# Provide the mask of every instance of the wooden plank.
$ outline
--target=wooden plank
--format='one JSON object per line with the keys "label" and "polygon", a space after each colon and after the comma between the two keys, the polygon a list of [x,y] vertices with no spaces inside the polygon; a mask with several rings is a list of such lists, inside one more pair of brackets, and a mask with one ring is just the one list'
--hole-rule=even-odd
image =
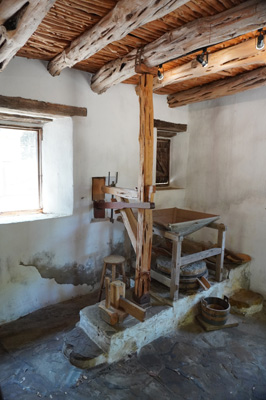
{"label": "wooden plank", "polygon": [[102,187],[105,183],[105,177],[92,177],[92,200],[95,201],[104,200],[105,196],[103,192],[102,191]]}
{"label": "wooden plank", "polygon": [[203,260],[203,259],[218,255],[219,254],[221,254],[221,248],[214,248],[207,250],[197,253],[196,253],[181,257],[180,263],[182,267],[183,266],[184,266],[197,261]]}
{"label": "wooden plank", "polygon": [[[137,221],[132,211],[132,209],[127,209],[123,210],[120,210],[120,213],[128,235],[130,239],[132,246],[135,252],[136,252],[137,232]],[[117,197],[118,200],[122,198]],[[126,199],[122,199],[125,200],[126,202]]]}
{"label": "wooden plank", "polygon": [[51,122],[54,120],[51,118],[45,118],[30,116],[25,115],[21,114],[6,113],[0,112],[0,119],[1,123],[3,121],[11,123],[15,122],[18,123],[33,124],[42,125],[49,122]]}
{"label": "wooden plank", "polygon": [[128,199],[139,199],[138,191],[134,189],[122,188],[118,187],[104,186],[102,188],[103,193],[105,193],[120,197]]}
{"label": "wooden plank", "polygon": [[157,130],[157,138],[161,137],[166,138],[171,138],[177,136],[177,134],[178,133],[164,130]]}
{"label": "wooden plank", "polygon": [[8,64],[11,59],[15,56],[18,51],[27,41],[32,35],[55,2],[55,0],[18,1],[12,0],[0,1],[0,18],[1,22],[0,29],[0,71],[2,71]]}
{"label": "wooden plank", "polygon": [[266,64],[266,49],[258,50],[254,44],[254,39],[252,39],[228,48],[209,54],[208,59],[208,67],[203,68],[201,64],[196,61],[196,59],[164,73],[164,78],[162,81],[158,81],[158,79],[154,78],[153,87],[155,92],[166,86],[176,83],[183,82],[187,80],[204,77],[206,76],[235,68],[244,68],[253,65],[262,66]]}
{"label": "wooden plank", "polygon": [[170,298],[174,301],[178,299],[179,291],[180,270],[181,264],[182,266],[181,259],[182,261],[181,253],[182,243],[183,237],[177,237],[177,240],[173,241],[172,256],[171,277],[170,294]]}
{"label": "wooden plank", "polygon": [[239,325],[238,321],[237,320],[235,316],[229,315],[227,322],[223,325],[219,326],[217,326],[209,324],[203,320],[202,316],[200,314],[196,316],[196,317],[201,326],[207,331],[212,331],[219,330],[227,328],[235,327]]}
{"label": "wooden plank", "polygon": [[109,277],[105,277],[105,307],[108,309],[110,306],[111,305],[110,300],[110,279]]}
{"label": "wooden plank", "polygon": [[[140,124],[139,143],[140,147],[139,182],[138,188],[140,201],[153,201],[153,196],[148,189],[153,185],[154,136],[153,115],[153,94],[152,89],[153,79],[152,75],[145,74],[140,77],[139,101],[140,107]],[[152,235],[153,221],[152,210],[138,209],[138,216],[137,232],[136,255],[135,288],[135,297],[140,302],[149,296],[150,280],[150,269],[152,245]]]}
{"label": "wooden plank", "polygon": [[218,229],[222,230],[227,231],[227,226],[223,225],[225,224],[221,224],[214,222],[211,223],[206,226],[206,227],[214,229],[215,229],[219,230]]}
{"label": "wooden plank", "polygon": [[153,270],[150,271],[151,277],[151,278],[156,280],[157,281],[170,288],[171,286],[171,279],[164,275]]}
{"label": "wooden plank", "polygon": [[48,71],[54,76],[59,75],[62,70],[67,67],[71,67],[77,63],[90,57],[102,49],[110,43],[120,40],[133,30],[153,20],[160,18],[188,2],[190,0],[148,0],[144,1],[136,0],[120,0],[111,11],[90,29],[71,42],[70,46],[52,60],[48,65]]}
{"label": "wooden plank", "polygon": [[164,121],[158,119],[154,119],[154,127],[158,129],[159,130],[165,130],[171,132],[186,132],[187,130],[187,124],[183,124],[175,123]]}
{"label": "wooden plank", "polygon": [[124,209],[129,209],[127,208],[136,209],[154,209],[154,203],[146,202],[142,202],[130,203],[114,201],[112,202],[100,202],[95,206],[101,209],[117,209],[115,210]]}
{"label": "wooden plank", "polygon": [[39,113],[43,115],[62,116],[80,116],[84,117],[87,116],[87,109],[85,108],[58,104],[35,100],[18,97],[12,97],[0,95],[0,108],[13,110],[18,111],[22,111],[32,113]]}
{"label": "wooden plank", "polygon": [[216,281],[220,282],[222,279],[223,275],[223,271],[224,257],[225,247],[226,231],[225,231],[222,226],[219,230],[218,228],[218,238],[217,243],[218,245],[221,249],[221,253],[217,256],[216,261],[216,271],[215,275]]}
{"label": "wooden plank", "polygon": [[244,73],[234,77],[227,78],[207,84],[203,86],[194,88],[171,95],[167,97],[169,107],[172,108],[179,107],[185,105],[203,101],[211,100],[222,97],[236,94],[244,91],[261,87],[266,85],[266,67],[262,67],[252,71]]}
{"label": "wooden plank", "polygon": [[119,303],[119,307],[123,309],[124,311],[137,319],[142,322],[144,321],[146,314],[146,310],[133,303],[125,298],[121,297],[120,296]]}
{"label": "wooden plank", "polygon": [[117,310],[110,306],[107,308],[105,304],[105,301],[102,301],[99,305],[99,312],[101,317],[104,321],[110,325],[116,325],[119,321]]}
{"label": "wooden plank", "polygon": [[[219,14],[198,19],[188,23],[172,31],[166,33],[155,41],[144,46],[142,50],[142,58],[149,67],[157,66],[170,60],[181,57],[189,53],[236,37],[243,34],[262,28],[266,25],[266,2],[262,0],[250,0]],[[137,49],[135,49],[122,58],[106,63],[93,77],[91,84],[92,90],[98,93],[102,93],[112,86],[132,77],[135,73],[135,61],[137,53]]]}

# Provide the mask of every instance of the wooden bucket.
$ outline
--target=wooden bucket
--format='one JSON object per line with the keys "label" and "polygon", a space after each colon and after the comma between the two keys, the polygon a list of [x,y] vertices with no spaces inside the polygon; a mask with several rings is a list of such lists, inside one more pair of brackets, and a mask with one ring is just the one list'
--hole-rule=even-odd
{"label": "wooden bucket", "polygon": [[225,295],[223,299],[215,297],[209,297],[201,300],[201,312],[203,320],[208,323],[212,325],[219,326],[221,326],[225,324],[228,318],[230,311],[230,305],[227,297]]}

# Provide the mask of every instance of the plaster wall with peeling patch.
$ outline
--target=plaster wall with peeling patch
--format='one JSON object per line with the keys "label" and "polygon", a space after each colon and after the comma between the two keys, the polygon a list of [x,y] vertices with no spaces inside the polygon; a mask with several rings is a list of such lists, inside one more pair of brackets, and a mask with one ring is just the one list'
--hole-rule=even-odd
{"label": "plaster wall with peeling patch", "polygon": [[[127,85],[118,85],[100,96],[91,92],[89,86],[89,74],[75,70],[64,70],[59,77],[53,78],[47,72],[45,62],[14,58],[0,76],[0,94],[82,107],[87,107],[89,115],[85,118],[73,117],[73,153],[70,161],[64,146],[64,135],[61,133],[61,144],[51,145],[51,160],[65,156],[68,162],[73,162],[72,182],[73,186],[73,215],[42,220],[4,224],[0,226],[0,324],[13,320],[42,307],[80,295],[98,290],[103,257],[115,251],[123,251],[124,230],[123,225],[117,221],[113,224],[108,222],[92,223],[91,178],[95,176],[106,176],[109,170],[113,176],[117,170],[119,174],[119,186],[135,188],[138,181],[138,146],[139,124],[139,106],[134,87]],[[187,106],[178,111],[168,109],[165,96],[154,96],[155,118],[178,123],[187,123]],[[184,206],[184,191],[172,191],[170,196],[161,192],[156,195],[155,201],[158,206]],[[183,140],[188,148],[188,135]],[[178,167],[178,156],[174,167]],[[58,184],[65,185],[61,179]]]}

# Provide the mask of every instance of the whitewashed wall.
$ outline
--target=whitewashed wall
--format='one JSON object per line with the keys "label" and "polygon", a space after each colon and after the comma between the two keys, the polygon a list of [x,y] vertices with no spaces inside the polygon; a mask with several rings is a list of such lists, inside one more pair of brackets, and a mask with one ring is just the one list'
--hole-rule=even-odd
{"label": "whitewashed wall", "polygon": [[[119,223],[92,223],[91,180],[92,176],[105,176],[109,172],[119,172],[119,186],[132,187],[137,186],[138,160],[139,107],[134,87],[126,85],[119,85],[100,96],[92,93],[89,87],[89,74],[72,70],[66,70],[58,77],[54,78],[49,75],[44,62],[15,58],[0,75],[0,95],[16,96],[70,105],[87,107],[89,115],[85,118],[73,117],[74,199],[74,215],[69,217],[13,224],[0,225],[0,323],[10,321],[39,308],[97,289],[103,257],[111,252],[123,239],[123,225]],[[176,110],[169,110],[164,96],[154,96],[155,118],[174,122],[187,123],[187,108]],[[184,196],[177,191],[157,194],[156,201],[160,206],[183,205]],[[55,148],[53,156],[56,157],[61,148]]]}
{"label": "whitewashed wall", "polygon": [[240,94],[202,103],[194,104],[189,107],[189,126],[190,136],[187,183],[185,199],[185,204],[189,209],[200,210],[221,215],[221,221],[228,225],[226,247],[237,252],[247,253],[252,257],[251,272],[251,289],[266,296],[266,154],[266,87]]}

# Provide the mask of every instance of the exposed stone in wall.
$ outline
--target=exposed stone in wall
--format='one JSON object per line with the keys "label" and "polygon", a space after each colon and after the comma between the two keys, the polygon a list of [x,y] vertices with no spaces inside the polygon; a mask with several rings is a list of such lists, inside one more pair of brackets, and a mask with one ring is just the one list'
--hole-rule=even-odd
{"label": "exposed stone in wall", "polygon": [[35,267],[38,271],[42,278],[49,279],[53,279],[59,284],[69,284],[78,285],[87,284],[91,286],[95,285],[99,279],[99,272],[97,273],[95,266],[95,262],[94,257],[90,257],[86,262],[87,263],[82,264],[75,262],[66,263],[62,265],[55,263],[55,254],[51,252],[39,252],[32,256],[32,257],[27,263],[20,261],[20,265],[27,267]]}
{"label": "exposed stone in wall", "polygon": [[[20,261],[20,265],[24,267],[35,267],[38,271],[42,278],[49,279],[54,279],[59,284],[71,284],[76,286],[86,284],[93,287],[99,283],[102,266],[102,260],[105,255],[99,254],[91,254],[84,264],[75,262],[71,262],[60,265],[55,261],[56,257],[55,253],[47,251],[35,253],[27,262]],[[119,243],[113,249],[112,253],[123,255],[123,244]]]}

